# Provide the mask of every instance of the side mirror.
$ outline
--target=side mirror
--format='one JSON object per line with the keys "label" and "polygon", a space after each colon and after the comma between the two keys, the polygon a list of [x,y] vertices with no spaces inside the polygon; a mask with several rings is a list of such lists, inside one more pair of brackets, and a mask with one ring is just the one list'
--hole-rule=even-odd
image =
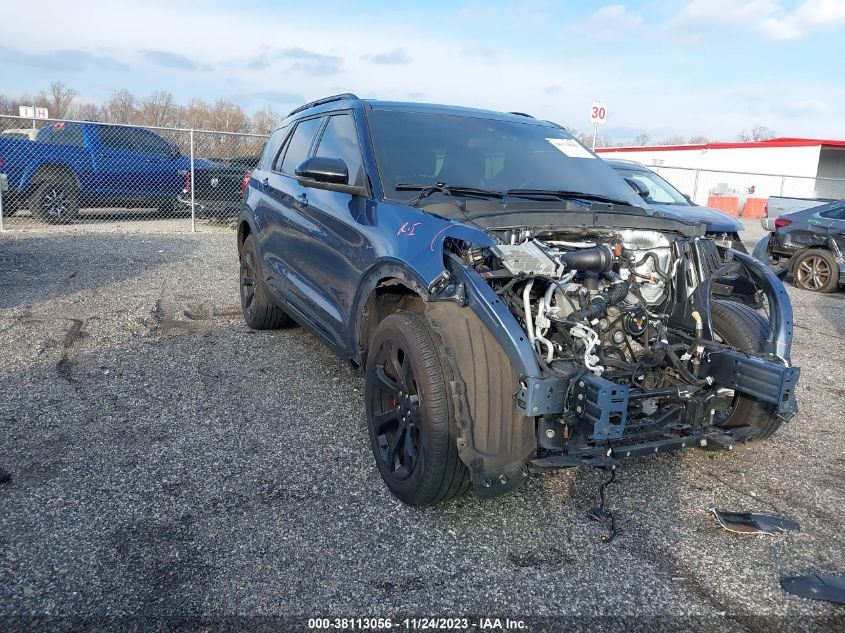
{"label": "side mirror", "polygon": [[348,169],[344,161],[340,159],[315,156],[307,159],[298,165],[295,171],[296,175],[299,179],[306,179],[321,183],[340,185],[348,185]]}
{"label": "side mirror", "polygon": [[635,191],[643,200],[647,200],[650,195],[650,191],[644,184],[639,181],[629,177],[626,177],[625,180]]}
{"label": "side mirror", "polygon": [[690,195],[686,194],[682,194],[685,200],[691,205],[695,206],[695,204],[692,199]]}

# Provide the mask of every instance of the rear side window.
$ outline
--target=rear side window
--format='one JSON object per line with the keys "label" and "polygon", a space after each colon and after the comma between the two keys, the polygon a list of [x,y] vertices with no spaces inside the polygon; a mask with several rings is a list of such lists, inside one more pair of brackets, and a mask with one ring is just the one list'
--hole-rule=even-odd
{"label": "rear side window", "polygon": [[100,138],[100,144],[105,147],[118,150],[129,151],[134,151],[135,149],[131,133],[131,129],[122,127],[110,126],[103,126],[99,128]]}
{"label": "rear side window", "polygon": [[273,132],[265,144],[258,166],[261,169],[271,169],[281,146],[288,132],[289,126],[285,126]]}
{"label": "rear side window", "polygon": [[349,184],[362,186],[364,182],[364,174],[362,158],[354,119],[351,114],[331,115],[326,126],[315,155],[322,157],[342,159],[347,166],[349,175]]}
{"label": "rear side window", "polygon": [[280,170],[283,173],[290,175],[295,175],[295,168],[308,157],[309,151],[314,138],[322,122],[322,118],[316,118],[299,122],[289,141]]}
{"label": "rear side window", "polygon": [[173,147],[163,138],[151,132],[144,130],[137,129],[132,130],[136,151],[166,156],[170,155],[173,151]]}
{"label": "rear side window", "polygon": [[57,123],[54,125],[40,130],[37,136],[37,141],[42,142],[72,145],[81,147],[84,145],[82,128],[79,124],[67,125],[63,123]]}
{"label": "rear side window", "polygon": [[835,206],[831,208],[819,213],[819,216],[822,217],[832,219],[845,219],[845,205],[840,206]]}

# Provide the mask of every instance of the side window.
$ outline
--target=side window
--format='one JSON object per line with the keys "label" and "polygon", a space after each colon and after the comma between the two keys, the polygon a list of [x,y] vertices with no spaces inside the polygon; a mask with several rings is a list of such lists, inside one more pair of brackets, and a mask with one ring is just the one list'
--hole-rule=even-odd
{"label": "side window", "polygon": [[319,117],[299,122],[289,141],[288,146],[281,164],[280,172],[290,175],[295,175],[295,170],[298,165],[308,157],[309,149],[323,119]]}
{"label": "side window", "polygon": [[131,128],[127,128],[115,126],[100,126],[99,130],[100,136],[100,144],[105,147],[112,149],[126,151],[135,151],[135,147],[133,141]]}
{"label": "side window", "polygon": [[271,169],[280,148],[288,132],[289,126],[286,126],[275,131],[266,142],[259,163],[259,169]]}
{"label": "side window", "polygon": [[825,211],[819,213],[820,218],[821,217],[833,219],[845,219],[845,205],[841,206],[836,206],[832,208]]}
{"label": "side window", "polygon": [[173,150],[172,146],[164,139],[156,134],[145,130],[137,129],[131,131],[134,138],[135,147],[136,151],[143,153],[148,153],[166,156],[170,155]]}
{"label": "side window", "polygon": [[362,158],[354,119],[351,114],[331,115],[326,126],[315,155],[330,158],[338,158],[343,160],[347,166],[349,175],[349,184],[360,186],[364,184],[364,172]]}

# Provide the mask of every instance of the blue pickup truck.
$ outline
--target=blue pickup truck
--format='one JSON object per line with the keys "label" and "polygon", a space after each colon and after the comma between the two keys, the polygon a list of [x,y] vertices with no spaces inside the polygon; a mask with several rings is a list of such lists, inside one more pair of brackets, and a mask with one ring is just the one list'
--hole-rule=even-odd
{"label": "blue pickup truck", "polygon": [[[50,223],[58,224],[71,222],[81,208],[130,207],[156,207],[164,211],[173,210],[178,195],[185,186],[185,172],[190,169],[190,157],[183,156],[176,145],[151,131],[135,127],[92,123],[60,122],[40,130],[35,141],[0,137],[0,172],[8,174],[9,190],[4,197],[4,215],[9,216],[26,207],[36,216]],[[214,163],[195,158],[195,168],[210,168]]]}

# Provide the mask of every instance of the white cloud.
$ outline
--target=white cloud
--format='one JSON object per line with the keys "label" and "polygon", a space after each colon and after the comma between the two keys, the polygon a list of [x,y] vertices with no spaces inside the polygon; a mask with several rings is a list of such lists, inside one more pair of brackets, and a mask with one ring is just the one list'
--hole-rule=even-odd
{"label": "white cloud", "polygon": [[609,40],[617,37],[621,34],[632,35],[644,24],[644,19],[641,15],[634,13],[625,4],[613,4],[604,6],[587,18],[573,25],[572,30],[577,31],[593,39]]}
{"label": "white cloud", "polygon": [[624,38],[639,38],[650,35],[660,37],[665,41],[702,43],[734,38],[754,30],[776,40],[793,40],[824,30],[831,30],[845,25],[845,0],[801,0],[790,11],[783,0],[688,0],[674,13],[662,19],[646,20],[641,13],[622,3],[604,5],[588,17],[571,25],[571,30],[584,33],[599,39]]}
{"label": "white cloud", "polygon": [[845,0],[804,0],[793,12],[781,12],[764,20],[759,24],[759,28],[774,39],[783,40],[792,40],[800,38],[817,31],[833,29],[845,25]]}

